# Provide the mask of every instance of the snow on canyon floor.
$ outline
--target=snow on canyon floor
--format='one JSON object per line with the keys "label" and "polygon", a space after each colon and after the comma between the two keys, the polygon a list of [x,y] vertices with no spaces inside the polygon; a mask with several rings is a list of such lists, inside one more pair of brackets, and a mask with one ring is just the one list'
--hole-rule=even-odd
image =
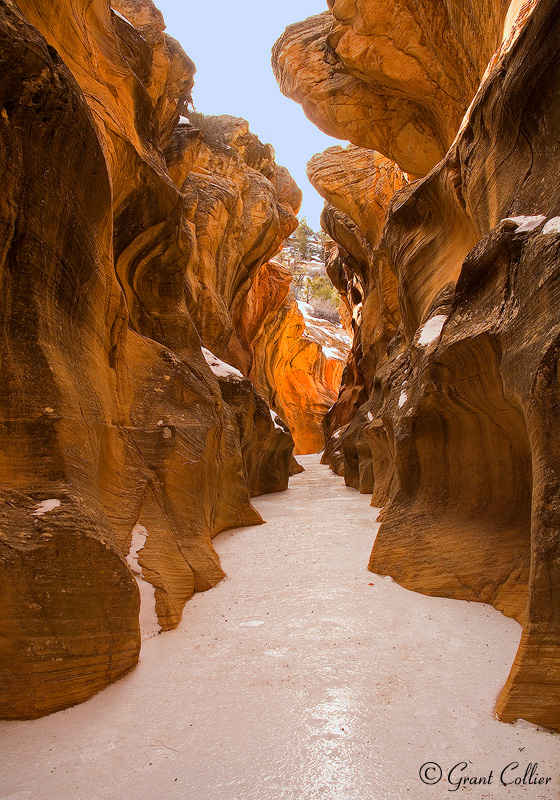
{"label": "snow on canyon floor", "polygon": [[[522,723],[513,726],[500,723],[491,716],[495,699],[506,678],[519,641],[520,625],[486,605],[421,596],[365,569],[377,525],[368,497],[348,488],[313,456],[300,458],[307,471],[293,478],[288,492],[258,498],[254,503],[268,524],[221,533],[214,542],[228,576],[215,590],[195,596],[185,609],[181,627],[143,642],[139,668],[88,702],[34,722],[0,723],[0,797],[12,800],[378,800],[441,800],[453,789],[474,800],[512,798],[552,800],[560,795],[560,737]],[[548,784],[515,784],[529,765],[538,765],[531,779],[550,778]],[[466,776],[491,781],[458,788],[457,783]],[[425,781],[440,780],[432,785],[420,781],[419,770],[427,762]]]}

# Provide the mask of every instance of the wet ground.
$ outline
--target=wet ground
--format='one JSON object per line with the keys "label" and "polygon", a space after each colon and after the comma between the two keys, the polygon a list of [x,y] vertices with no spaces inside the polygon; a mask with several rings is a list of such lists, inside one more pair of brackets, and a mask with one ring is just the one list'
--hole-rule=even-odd
{"label": "wet ground", "polygon": [[[218,587],[191,600],[179,629],[144,641],[138,669],[83,705],[32,722],[0,723],[0,797],[16,800],[316,800],[440,800],[456,789],[464,799],[524,798],[554,800],[560,795],[560,738],[522,723],[511,727],[492,718],[493,703],[506,678],[519,641],[520,626],[486,605],[419,596],[365,569],[376,529],[376,511],[369,506],[369,497],[348,488],[313,456],[299,457],[307,471],[292,479],[289,491],[256,499],[255,504],[268,524],[222,533],[214,542],[228,576]],[[465,778],[477,780],[462,788]]]}

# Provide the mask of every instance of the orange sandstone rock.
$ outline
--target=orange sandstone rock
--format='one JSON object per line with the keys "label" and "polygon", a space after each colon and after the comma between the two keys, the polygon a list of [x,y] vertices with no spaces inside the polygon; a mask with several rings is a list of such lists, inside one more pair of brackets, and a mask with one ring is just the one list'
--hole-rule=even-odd
{"label": "orange sandstone rock", "polygon": [[[247,298],[244,319],[258,321],[251,330],[251,338],[254,355],[254,361],[250,377],[282,420],[288,425],[294,439],[296,454],[319,452],[325,443],[321,420],[336,399],[349,346],[350,339],[342,328],[322,319],[313,318],[305,308],[303,314],[289,288],[291,276],[279,262],[271,261],[262,268]],[[262,306],[263,299],[268,299],[268,308]],[[259,309],[256,298],[260,298]]]}
{"label": "orange sandstone rock", "polygon": [[426,174],[443,156],[452,142],[469,102],[473,98],[488,62],[502,38],[509,2],[505,0],[495,3],[488,0],[468,4],[455,0],[434,3],[429,0],[413,3],[402,0],[382,0],[374,3],[355,0],[329,0],[329,11],[289,26],[274,47],[272,61],[275,74],[283,93],[301,104],[308,117],[327,134],[380,152],[398,163],[404,171],[419,176]]}
{"label": "orange sandstone rock", "polygon": [[[226,314],[212,325],[200,310],[206,301],[197,291],[202,251],[216,252],[216,244],[202,239],[217,235],[197,207],[213,203],[203,191],[223,192],[222,221],[234,237],[247,225],[240,250],[221,235],[220,245],[236,255],[209,269],[208,285],[227,284],[231,304],[243,299],[256,272],[295,223],[290,204],[298,193],[288,176],[236,125],[233,132],[239,152],[220,159],[191,125],[177,124],[191,90],[194,66],[175,41],[164,34],[161,16],[149,0],[114,0],[124,20],[102,0],[5,0],[0,6],[0,167],[3,177],[0,217],[3,322],[0,394],[0,520],[0,717],[35,717],[84,700],[136,665],[140,645],[138,581],[148,587],[154,619],[161,630],[175,627],[188,597],[215,584],[224,576],[210,540],[220,529],[262,521],[250,503],[250,493],[285,488],[292,447],[288,432],[279,431],[246,381],[241,414],[237,397],[225,403],[219,382],[202,354],[198,329],[222,330],[225,350],[234,331]],[[180,190],[195,169],[201,192]],[[220,169],[227,164],[236,178],[229,187]],[[142,548],[133,533],[141,529],[147,533]]]}
{"label": "orange sandstone rock", "polygon": [[[406,177],[396,165],[376,152],[350,145],[346,148],[334,147],[312,158],[308,166],[308,178],[327,201],[322,217],[322,225],[339,245],[328,254],[327,271],[342,297],[351,319],[354,334],[352,350],[337,402],[325,417],[324,425],[328,439],[323,461],[345,476],[346,483],[365,492],[372,492],[374,463],[381,449],[382,461],[377,464],[378,477],[382,468],[390,480],[392,461],[383,443],[378,441],[380,426],[373,420],[383,401],[379,386],[375,390],[376,398],[356,417],[358,410],[374,392],[374,378],[387,359],[387,346],[397,331],[400,320],[397,281],[387,259],[378,247],[390,202],[396,191],[406,183]],[[363,436],[367,427],[371,435]]]}
{"label": "orange sandstone rock", "polygon": [[[554,234],[542,234],[542,222],[531,231],[516,233],[519,224],[499,221],[518,214],[554,217],[560,212],[556,192],[542,192],[550,174],[550,143],[560,123],[550,92],[557,78],[557,5],[549,2],[538,5],[512,49],[501,56],[478,94],[461,135],[433,177],[419,184],[408,201],[394,206],[395,237],[388,224],[387,239],[394,259],[400,231],[415,231],[406,218],[416,209],[415,221],[433,219],[434,207],[449,209],[470,234],[472,249],[452,275],[451,291],[434,297],[426,311],[424,293],[412,295],[409,328],[418,313],[420,331],[415,331],[398,368],[394,365],[385,415],[392,418],[398,478],[371,559],[372,569],[391,572],[411,588],[490,602],[522,622],[525,628],[517,657],[496,709],[506,722],[520,718],[558,729],[560,629],[558,625],[558,544],[554,518],[558,463],[550,429],[558,420],[549,400],[555,384],[558,297],[550,278],[557,266]],[[426,225],[415,228],[425,244],[400,262],[406,275],[413,259],[416,273],[430,274],[429,254],[437,247],[450,264],[461,258],[456,239]],[[424,323],[438,316],[445,319],[441,334],[431,339]],[[402,573],[397,563],[406,551],[408,555]],[[408,384],[399,388],[398,369]],[[408,395],[400,409],[396,397]],[[418,532],[411,549],[410,530]],[[516,122],[512,129],[511,112],[514,107]],[[484,120],[493,119],[490,131]]]}
{"label": "orange sandstone rock", "polygon": [[285,238],[297,227],[296,213],[301,202],[301,193],[287,172],[275,165],[271,146],[262,144],[249,130],[246,120],[225,116],[210,118],[211,133],[203,134],[201,142],[192,138],[192,132],[187,131],[186,151],[197,150],[192,168],[180,186],[187,208],[183,225],[194,246],[186,274],[188,307],[204,345],[217,356],[232,364],[248,376],[252,363],[250,342],[236,331],[243,328],[242,307],[261,266],[279,251]]}

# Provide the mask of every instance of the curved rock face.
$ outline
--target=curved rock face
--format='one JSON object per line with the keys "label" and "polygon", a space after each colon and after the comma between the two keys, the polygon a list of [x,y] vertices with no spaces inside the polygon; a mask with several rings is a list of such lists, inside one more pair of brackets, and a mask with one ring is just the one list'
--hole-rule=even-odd
{"label": "curved rock face", "polygon": [[[341,381],[345,360],[349,351],[349,338],[341,328],[323,319],[316,319],[301,311],[291,293],[281,310],[266,321],[255,343],[255,362],[252,378],[257,386],[262,386],[263,393],[268,391],[269,403],[288,425],[293,436],[296,454],[317,453],[326,446],[322,423],[325,414],[335,402]],[[269,341],[275,341],[274,347],[270,348]]]}
{"label": "curved rock face", "polygon": [[429,0],[381,0],[377,3],[354,0],[329,0],[329,11],[288,27],[273,49],[273,68],[282,92],[300,104],[309,118],[327,134],[380,152],[398,163],[404,171],[419,176],[426,174],[444,155],[454,138],[466,108],[473,97],[491,56],[501,41],[509,5],[508,0],[487,0],[466,4],[459,0],[434,3]]}
{"label": "curved rock face", "polygon": [[[338,243],[338,248],[330,250],[327,261],[327,271],[349,312],[354,336],[351,356],[346,367],[338,400],[325,417],[324,425],[328,440],[323,460],[332,465],[339,474],[344,474],[347,483],[363,492],[371,492],[373,485],[373,462],[376,446],[363,438],[364,429],[373,418],[372,413],[380,408],[383,399],[379,383],[375,384],[375,377],[387,359],[387,346],[395,335],[400,323],[397,280],[386,258],[378,249],[389,203],[397,190],[407,183],[406,175],[393,162],[373,151],[351,145],[346,148],[334,147],[312,158],[307,169],[310,181],[327,202],[322,217],[322,225]],[[354,419],[369,396],[373,401]]]}
{"label": "curved rock face", "polygon": [[323,418],[336,399],[351,339],[341,327],[311,316],[305,304],[298,304],[290,290],[291,274],[280,262],[272,260],[261,267],[240,310],[239,336],[250,345],[253,358],[250,378],[280,418],[275,424],[287,423],[294,440],[296,454],[315,453],[323,449],[325,441],[322,425]]}
{"label": "curved rock face", "polygon": [[[403,186],[390,201],[383,236],[372,243],[369,224],[356,217],[354,198],[334,193],[329,182],[353,187],[351,159],[332,152],[313,158],[310,170],[328,203],[322,221],[339,246],[330,259],[329,272],[354,315],[355,344],[339,400],[327,417],[328,459],[349,483],[373,494],[373,503],[386,506],[369,565],[373,571],[391,575],[408,588],[432,594],[488,602],[522,622],[523,634],[517,657],[496,709],[505,722],[519,718],[560,730],[560,558],[558,485],[560,466],[553,429],[558,426],[557,377],[559,343],[557,282],[560,211],[554,180],[560,124],[558,94],[559,4],[550,0],[534,3],[512,4],[506,25],[515,24],[498,53],[494,56],[451,148],[426,178]],[[344,23],[349,43],[356,27],[355,4],[333,2],[334,26]],[[364,270],[372,265],[389,278],[368,286],[365,299],[360,294]],[[361,23],[366,30],[368,14],[384,22],[384,4],[360,3]],[[480,36],[485,47],[500,40],[505,7],[493,21],[493,34]],[[331,82],[333,116],[348,97]],[[385,72],[378,76],[382,91],[393,91]],[[367,327],[365,308],[370,301],[369,319],[385,321]],[[294,30],[287,54],[297,51]],[[419,175],[405,160],[399,156],[400,166]],[[467,104],[473,95],[466,84],[463,98]],[[302,66],[301,83],[313,81]],[[378,171],[374,163],[367,170],[373,181]],[[419,8],[418,25],[429,20]],[[388,63],[381,47],[378,60]],[[433,139],[428,115],[428,141]],[[455,135],[451,124],[446,142]]]}
{"label": "curved rock face", "polygon": [[255,496],[286,489],[291,472],[294,443],[289,429],[278,418],[249,380],[244,377],[241,372],[218,359],[206,350],[203,350],[212,369],[218,379],[223,398],[235,414],[235,420],[241,446],[243,463],[251,496]]}
{"label": "curved rock face", "polygon": [[[2,303],[0,437],[3,488],[0,497],[0,662],[2,666],[0,717],[35,717],[84,700],[135,665],[140,646],[139,607],[151,633],[175,627],[192,592],[208,588],[224,577],[210,538],[224,528],[261,522],[249,499],[251,494],[285,488],[293,443],[287,431],[278,429],[255,390],[244,380],[240,397],[214,375],[201,350],[199,331],[224,329],[224,352],[233,336],[232,311],[225,322],[198,289],[202,262],[208,270],[208,285],[230,281],[227,297],[232,308],[243,299],[255,274],[296,224],[292,211],[298,189],[241,124],[233,125],[234,153],[224,158],[225,171],[234,173],[233,192],[223,187],[222,162],[190,124],[177,124],[192,87],[194,67],[177,43],[164,33],[162,17],[149,0],[115,0],[116,14],[104,0],[0,1],[0,126]],[[217,251],[202,210],[213,190],[227,198],[220,211],[226,229],[234,239],[244,229],[242,246],[218,265],[205,259],[204,250]],[[235,248],[220,232],[221,249]]]}
{"label": "curved rock face", "polygon": [[[185,227],[192,239],[198,258],[191,258],[192,268],[187,271],[188,307],[204,345],[216,355],[237,368],[254,383],[261,395],[287,424],[294,439],[296,453],[318,452],[325,445],[321,419],[335,401],[348,345],[343,332],[326,323],[318,334],[317,323],[306,322],[289,291],[290,275],[279,263],[269,260],[298,225],[295,216],[301,204],[301,192],[285,169],[275,164],[271,146],[262,144],[249,130],[245,120],[224,116],[206,119],[207,130],[200,140],[188,126],[178,125],[172,145],[174,164],[194,161],[189,173],[180,186],[189,208]],[[260,477],[252,485],[260,485]],[[195,156],[186,155],[195,149]]]}
{"label": "curved rock face", "polygon": [[[188,208],[185,224],[195,243],[191,259],[192,269],[187,271],[188,306],[205,346],[248,375],[252,365],[251,343],[242,334],[245,299],[260,268],[280,250],[283,242],[297,227],[296,214],[301,203],[301,193],[285,169],[276,166],[271,146],[262,144],[249,130],[245,120],[225,116],[210,118],[211,131],[195,144],[197,152],[192,168],[180,187]],[[189,130],[183,146],[188,151],[193,148]],[[180,125],[176,138],[181,136]]]}

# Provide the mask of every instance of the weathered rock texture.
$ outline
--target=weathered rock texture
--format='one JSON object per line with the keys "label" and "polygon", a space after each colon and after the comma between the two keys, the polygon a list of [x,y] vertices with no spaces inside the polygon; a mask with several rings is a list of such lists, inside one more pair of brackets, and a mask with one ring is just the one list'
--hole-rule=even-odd
{"label": "weathered rock texture", "polygon": [[[247,296],[262,266],[278,252],[297,224],[295,217],[301,203],[301,193],[285,169],[275,164],[272,147],[261,143],[249,130],[245,120],[224,116],[206,120],[209,130],[196,140],[190,126],[179,125],[174,134],[173,157],[175,163],[185,160],[192,165],[185,179],[173,169],[172,174],[182,192],[187,210],[184,224],[194,244],[187,276],[188,293],[187,303],[204,345],[215,354],[248,375],[253,362],[252,345],[243,316]],[[258,318],[252,325],[261,324]]]}
{"label": "weathered rock texture", "polygon": [[[522,719],[560,730],[560,457],[557,451],[559,330],[560,198],[555,177],[558,169],[560,5],[556,0],[512,4],[506,24],[506,40],[492,60],[473,101],[474,90],[492,50],[501,39],[508,6],[477,3],[454,15],[455,3],[418,3],[406,14],[402,4],[335,2],[321,19],[291,27],[276,48],[277,70],[284,87],[303,103],[316,104],[321,119],[350,120],[337,133],[393,157],[405,171],[427,176],[402,187],[390,201],[385,229],[380,239],[355,210],[353,166],[359,154],[334,148],[311,161],[310,177],[328,200],[323,223],[340,248],[331,254],[329,271],[353,314],[357,334],[339,400],[327,418],[330,464],[346,475],[347,482],[373,494],[373,503],[385,506],[369,567],[376,572],[389,574],[416,591],[490,603],[523,623],[523,635],[516,659],[496,707],[502,721]],[[437,61],[458,86],[441,115],[435,106],[436,89],[419,105],[391,47],[411,23],[424,33],[424,48],[443,42]],[[395,104],[395,116],[369,139],[351,121],[365,119],[376,106],[362,84],[370,88],[375,74],[375,95]],[[445,81],[429,69],[430,53],[416,48],[417,86],[432,73],[435,87],[445,88]],[[445,63],[441,50],[456,39],[458,19],[464,27],[456,64]],[[389,44],[370,38],[373,30],[385,31],[396,13],[400,20]],[[373,185],[386,180],[376,154],[367,170]],[[419,125],[411,139],[400,123],[406,106]],[[507,219],[511,217],[538,216],[531,226]],[[472,69],[464,69],[462,51],[473,56]],[[371,279],[364,295],[361,291],[364,269]],[[470,107],[455,139],[458,124],[469,102]],[[478,43],[466,35],[470,22]],[[357,77],[359,51],[364,75]],[[409,157],[420,141],[416,163]]]}
{"label": "weathered rock texture", "polygon": [[[231,124],[230,149],[208,147],[199,131],[178,120],[191,91],[194,67],[179,45],[165,34],[162,17],[149,0],[113,0],[129,22],[110,9],[105,0],[0,0],[0,172],[0,257],[2,273],[0,419],[0,590],[0,717],[36,717],[83,700],[136,665],[140,645],[139,594],[130,566],[150,591],[159,629],[175,627],[185,602],[194,592],[209,588],[224,576],[210,538],[223,528],[260,522],[249,495],[286,488],[292,445],[290,434],[272,421],[265,404],[248,382],[217,381],[201,352],[200,338],[224,355],[245,354],[235,343],[233,319],[256,274],[296,224],[297,187],[241,122]],[[142,548],[132,533],[148,532]]]}
{"label": "weathered rock texture", "polygon": [[[250,377],[274,410],[288,425],[294,439],[296,454],[316,453],[324,448],[323,418],[337,398],[345,362],[350,349],[350,338],[341,326],[313,317],[305,304],[298,304],[294,296],[289,290],[292,275],[278,262],[272,261],[262,268],[248,296],[246,319],[251,320],[250,310],[257,311],[257,318],[262,320],[257,333],[253,336],[254,362]],[[257,304],[256,297],[269,300],[271,312],[263,314],[262,300]],[[276,297],[284,297],[282,305],[278,306]]]}
{"label": "weathered rock texture", "polygon": [[[397,279],[386,258],[381,257],[378,248],[389,203],[395,192],[407,182],[404,173],[392,162],[374,151],[350,145],[346,148],[334,147],[312,158],[307,168],[309,179],[326,201],[322,217],[323,226],[338,243],[338,248],[331,248],[327,258],[327,271],[347,308],[353,330],[353,347],[344,374],[338,401],[325,417],[324,425],[329,438],[324,456],[325,463],[331,463],[339,474],[344,474],[347,483],[363,492],[373,492],[373,460],[377,457],[386,460],[386,455],[360,435],[364,425],[373,420],[372,412],[380,408],[383,398],[380,384],[374,380],[381,367],[387,360],[387,346],[396,334],[400,320]],[[356,413],[369,397],[370,401],[354,422]],[[377,464],[377,473],[379,478],[381,464]]]}
{"label": "weathered rock texture", "polygon": [[[222,116],[204,121],[207,130],[198,138],[190,126],[181,124],[175,129],[171,148],[173,165],[170,170],[188,204],[189,212],[185,227],[193,240],[192,268],[187,271],[187,305],[205,346],[218,357],[233,365],[251,380],[270,405],[288,425],[294,438],[297,453],[318,452],[325,445],[321,419],[336,400],[347,347],[345,337],[340,338],[341,351],[331,348],[331,356],[325,355],[321,345],[328,348],[339,332],[327,323],[321,340],[317,342],[289,290],[290,275],[279,263],[270,260],[294,228],[294,216],[301,204],[301,192],[285,169],[275,164],[271,146],[262,144],[249,130],[245,120]],[[184,181],[176,165],[185,160],[192,166]]]}
{"label": "weathered rock texture", "polygon": [[301,104],[308,117],[327,134],[381,152],[398,163],[405,171],[418,176],[426,174],[444,155],[454,138],[469,100],[473,97],[490,58],[501,41],[509,5],[508,0],[485,0],[466,4],[460,0],[445,0],[439,3],[402,0],[380,0],[374,3],[357,0],[328,0],[330,11],[289,26],[273,49],[273,67],[282,92]]}

